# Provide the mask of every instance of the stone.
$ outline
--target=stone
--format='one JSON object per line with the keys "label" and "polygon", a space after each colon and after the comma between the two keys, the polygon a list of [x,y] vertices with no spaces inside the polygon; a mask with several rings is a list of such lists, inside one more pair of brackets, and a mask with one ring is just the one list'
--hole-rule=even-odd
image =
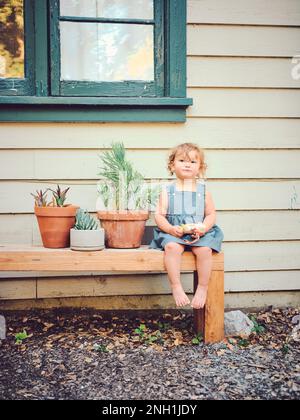
{"label": "stone", "polygon": [[242,338],[248,338],[252,331],[254,327],[254,323],[241,311],[237,310],[238,311],[233,311],[225,313],[225,335],[228,337],[238,336]]}
{"label": "stone", "polygon": [[6,336],[6,324],[4,316],[1,316],[0,314],[0,340],[5,340]]}

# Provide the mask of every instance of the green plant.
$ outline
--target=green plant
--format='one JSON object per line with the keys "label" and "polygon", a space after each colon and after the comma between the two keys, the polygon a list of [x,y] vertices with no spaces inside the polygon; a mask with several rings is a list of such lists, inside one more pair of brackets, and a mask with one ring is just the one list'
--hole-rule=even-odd
{"label": "green plant", "polygon": [[250,344],[249,340],[245,339],[239,339],[237,344],[241,347],[246,347],[250,345]]}
{"label": "green plant", "polygon": [[158,330],[153,333],[155,334],[149,334],[151,333],[147,332],[147,328],[145,324],[140,324],[140,326],[134,330],[134,332],[138,337],[140,341],[147,344],[151,344],[155,342],[157,343],[155,344],[163,344],[164,340],[160,331]]}
{"label": "green plant", "polygon": [[152,187],[149,185],[145,186],[144,176],[134,169],[133,165],[126,157],[125,146],[121,143],[113,143],[110,151],[105,151],[99,156],[101,163],[100,171],[98,175],[101,177],[101,182],[98,187],[98,192],[102,198],[106,209],[111,204],[115,210],[134,210],[143,209],[150,205],[154,204],[157,200],[160,192],[160,186]]}
{"label": "green plant", "polygon": [[27,339],[28,337],[26,330],[23,330],[23,332],[16,333],[15,336],[15,344],[19,345],[23,343],[23,340]]}
{"label": "green plant", "polygon": [[59,185],[57,185],[57,189],[55,190],[49,189],[53,194],[54,206],[59,207],[64,207],[65,205],[66,195],[70,188],[71,187],[69,187],[62,191]]}
{"label": "green plant", "polygon": [[95,345],[93,347],[94,351],[100,352],[107,353],[110,351],[107,348],[107,346],[103,344],[94,344]]}
{"label": "green plant", "polygon": [[47,194],[48,190],[47,188],[44,192],[41,190],[36,190],[36,194],[31,193],[35,200],[35,205],[38,207],[46,207],[48,206],[47,199]]}
{"label": "green plant", "polygon": [[168,323],[162,322],[164,323],[158,322],[158,328],[163,331],[166,331],[170,329],[171,327],[172,326]]}
{"label": "green plant", "polygon": [[140,324],[140,326],[133,331],[138,335],[139,335],[140,338],[143,338],[145,334],[146,329],[146,325],[144,324]]}
{"label": "green plant", "polygon": [[76,220],[75,224],[74,229],[79,230],[96,230],[99,228],[98,223],[88,212],[87,210],[79,209],[78,209],[76,213]]}
{"label": "green plant", "polygon": [[288,344],[286,343],[282,346],[281,350],[284,355],[286,355],[290,350],[290,348]]}
{"label": "green plant", "polygon": [[254,332],[258,334],[263,334],[265,332],[265,328],[261,325],[259,325],[254,315],[249,315],[249,320],[250,318],[254,325],[254,326],[251,332]]}
{"label": "green plant", "polygon": [[197,345],[199,345],[203,340],[203,335],[200,333],[196,335],[192,340],[192,344]]}
{"label": "green plant", "polygon": [[157,331],[153,334],[155,335],[149,335],[145,341],[147,344],[151,344],[155,342],[157,344],[163,344],[164,342],[164,340],[160,331]]}

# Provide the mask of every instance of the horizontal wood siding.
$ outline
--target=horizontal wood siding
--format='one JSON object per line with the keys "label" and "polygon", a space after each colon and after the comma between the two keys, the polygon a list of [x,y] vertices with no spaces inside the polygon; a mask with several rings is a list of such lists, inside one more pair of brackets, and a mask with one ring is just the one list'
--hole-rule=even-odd
{"label": "horizontal wood siding", "polygon": [[[69,201],[94,211],[98,205],[96,191],[99,152],[109,148],[112,141],[123,141],[131,159],[147,179],[169,179],[166,164],[168,149],[184,141],[196,142],[206,150],[208,186],[213,195],[218,214],[217,222],[224,232],[226,306],[249,307],[271,304],[297,304],[299,300],[300,272],[300,79],[295,77],[293,57],[300,55],[300,2],[296,0],[188,0],[187,51],[187,81],[188,95],[194,99],[194,105],[188,109],[186,124],[152,123],[85,123],[37,124],[4,123],[0,125],[0,244],[41,244],[36,220],[32,213],[33,202],[29,192],[59,183],[71,187]],[[96,296],[103,296],[103,307],[134,305],[138,307],[170,306],[172,302],[167,277],[163,275],[135,275],[107,276],[92,275],[71,277],[70,272],[61,277],[36,273],[28,280],[23,273],[0,273],[0,299],[12,302],[22,295],[28,302],[37,297],[45,299],[51,304],[53,298],[73,297],[75,305],[83,295],[91,303]],[[192,275],[186,272],[182,277],[185,289],[192,294]],[[153,215],[147,223],[147,230],[155,225]],[[120,295],[119,301],[113,301],[114,295]]]}
{"label": "horizontal wood siding", "polygon": [[[246,179],[244,180],[210,180],[208,186],[213,196],[217,210],[229,210],[233,211],[240,210],[300,210],[300,179],[284,180],[254,180]],[[45,181],[41,182],[24,181],[12,182],[4,181],[0,183],[1,187],[0,192],[0,214],[33,213],[33,199],[30,195],[30,192],[49,186],[55,187],[55,181]],[[71,186],[68,201],[80,206],[85,207],[90,211],[95,211],[97,203],[97,194],[96,183],[84,180],[80,183],[77,181],[60,182],[62,187]]]}
{"label": "horizontal wood siding", "polygon": [[189,23],[235,24],[238,25],[264,25],[281,26],[285,25],[290,26],[300,26],[300,9],[298,0],[235,0],[188,0],[188,11],[187,15]]}
{"label": "horizontal wood siding", "polygon": [[[188,56],[218,56],[222,57],[227,56],[250,57],[292,57],[296,54],[299,54],[299,47],[300,27],[278,27],[229,25],[189,24],[187,32],[188,41],[187,52]],[[251,6],[249,2],[247,11]]]}
{"label": "horizontal wood siding", "polygon": [[[264,210],[258,211],[254,210],[246,211],[228,211],[218,209],[217,222],[223,229],[227,242],[244,241],[265,241],[288,240],[297,240],[300,236],[300,220],[298,211],[290,210]],[[4,214],[0,214],[0,236],[2,239],[6,238],[6,243],[13,244],[21,243],[28,244],[41,245],[41,240],[35,216],[30,214],[18,214],[12,215]],[[153,214],[146,224],[147,228],[155,226]],[[284,219],[285,225],[284,229],[277,229]],[[96,214],[91,213],[94,217]]]}
{"label": "horizontal wood siding", "polygon": [[[58,154],[56,150],[40,150],[36,151],[28,150],[2,150],[0,157],[0,180],[50,180],[54,179],[65,180],[76,180],[79,174],[82,180],[98,180],[97,174],[99,170],[99,155],[101,149],[96,150],[60,150]],[[300,150],[213,150],[206,153],[208,167],[207,176],[211,179],[236,179],[267,178],[271,179],[278,178],[300,178]],[[160,179],[169,177],[166,166],[168,150],[161,149],[146,151],[137,149],[128,152],[128,158],[135,163],[136,168],[148,179]],[[155,162],[155,165],[149,165],[149,162]]]}

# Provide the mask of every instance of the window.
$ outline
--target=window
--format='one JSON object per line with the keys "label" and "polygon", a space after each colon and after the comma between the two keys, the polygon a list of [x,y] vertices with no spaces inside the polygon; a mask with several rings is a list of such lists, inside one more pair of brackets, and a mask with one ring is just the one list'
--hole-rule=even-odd
{"label": "window", "polygon": [[52,2],[53,9],[51,26],[52,30],[53,68],[52,86],[54,95],[74,96],[163,96],[163,57],[161,53],[163,49],[162,1],[144,0],[96,0],[80,1],[60,0],[60,8],[57,0]]}
{"label": "window", "polygon": [[25,15],[24,8],[22,0],[0,0],[0,83],[1,95],[30,95],[34,93],[34,70],[33,65],[34,61],[33,40],[34,27],[33,22],[33,8],[29,6]]}
{"label": "window", "polygon": [[39,0],[0,0],[0,121],[21,120],[36,121],[185,121],[185,108],[193,102],[186,97],[186,0]]}

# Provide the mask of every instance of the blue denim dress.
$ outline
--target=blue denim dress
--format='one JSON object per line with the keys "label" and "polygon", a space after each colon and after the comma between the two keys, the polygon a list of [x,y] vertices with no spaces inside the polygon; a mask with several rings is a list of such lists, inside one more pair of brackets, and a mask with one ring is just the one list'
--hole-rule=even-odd
{"label": "blue denim dress", "polygon": [[[177,225],[193,223],[202,223],[205,217],[205,192],[206,186],[204,182],[197,182],[197,192],[189,191],[178,191],[175,182],[166,186],[168,197],[168,208],[166,216],[169,223],[173,225]],[[217,252],[221,252],[221,245],[224,238],[224,235],[221,229],[215,224],[205,235],[191,245],[185,243],[184,239],[191,241],[193,240],[192,236],[188,234],[183,235],[182,238],[175,237],[160,230],[158,227],[154,228],[154,237],[148,248],[163,250],[168,242],[175,242],[184,245],[186,250],[190,250],[191,246],[199,246],[208,247]]]}

